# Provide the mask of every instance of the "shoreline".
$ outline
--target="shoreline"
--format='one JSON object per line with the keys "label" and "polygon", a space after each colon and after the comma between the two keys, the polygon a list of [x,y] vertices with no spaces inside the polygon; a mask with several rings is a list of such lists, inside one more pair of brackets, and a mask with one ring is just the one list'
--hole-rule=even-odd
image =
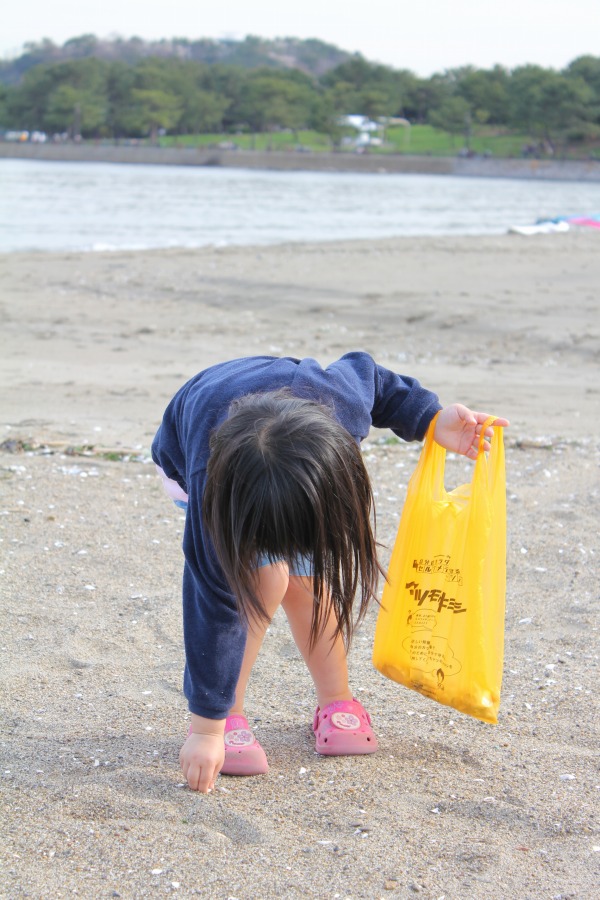
{"label": "shoreline", "polygon": [[350,172],[372,174],[420,174],[474,178],[504,178],[538,180],[591,182],[600,181],[600,161],[474,158],[421,156],[398,154],[371,154],[315,152],[230,150],[201,147],[179,147],[167,148],[105,144],[17,144],[0,142],[0,158],[79,162],[97,162],[142,165],[175,165],[293,171]]}

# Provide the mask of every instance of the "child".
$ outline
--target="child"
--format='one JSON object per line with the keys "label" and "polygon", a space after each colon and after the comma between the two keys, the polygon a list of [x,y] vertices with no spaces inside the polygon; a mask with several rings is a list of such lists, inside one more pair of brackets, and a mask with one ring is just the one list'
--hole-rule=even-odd
{"label": "child", "polygon": [[[368,714],[349,689],[346,654],[354,629],[375,597],[380,568],[376,553],[372,491],[359,446],[372,426],[391,429],[404,440],[422,440],[440,405],[436,396],[410,377],[400,376],[376,364],[367,353],[353,352],[324,369],[313,359],[258,357],[240,359],[213,366],[188,381],[170,402],[151,449],[170,496],[188,511],[184,535],[183,617],[186,660],[184,688],[191,713],[191,729],[180,753],[181,767],[191,789],[211,792],[218,773],[246,775],[266,773],[269,765],[243,714],[245,689],[269,621],[281,604],[286,614],[293,636],[314,681],[318,703],[313,724],[317,752],[330,755],[373,753],[378,748]],[[448,449],[476,459],[479,433],[486,415],[457,404],[442,410],[436,424],[435,440]],[[356,594],[358,611],[352,614]]]}

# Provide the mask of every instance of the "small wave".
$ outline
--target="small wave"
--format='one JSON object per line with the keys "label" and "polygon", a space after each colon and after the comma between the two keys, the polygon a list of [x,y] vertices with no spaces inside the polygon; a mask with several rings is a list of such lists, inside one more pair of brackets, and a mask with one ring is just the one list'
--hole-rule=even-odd
{"label": "small wave", "polygon": [[113,252],[119,249],[116,245],[107,243],[97,242],[99,243],[94,243],[91,247],[87,248],[89,252]]}

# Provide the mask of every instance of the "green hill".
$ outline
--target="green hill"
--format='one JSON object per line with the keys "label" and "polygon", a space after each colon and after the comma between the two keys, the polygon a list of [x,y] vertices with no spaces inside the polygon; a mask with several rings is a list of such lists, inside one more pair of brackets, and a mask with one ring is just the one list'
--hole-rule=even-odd
{"label": "green hill", "polygon": [[149,42],[136,37],[126,39],[118,38],[102,39],[92,35],[84,35],[67,40],[61,47],[48,40],[26,44],[23,53],[17,58],[0,62],[0,82],[9,85],[17,85],[28,70],[41,64],[55,64],[90,58],[123,63],[130,65],[149,57],[190,61],[208,64],[222,64],[251,69],[266,67],[276,69],[295,69],[318,78],[351,58],[351,54],[317,39],[277,38],[272,41],[251,35],[240,41],[226,40],[172,38]]}

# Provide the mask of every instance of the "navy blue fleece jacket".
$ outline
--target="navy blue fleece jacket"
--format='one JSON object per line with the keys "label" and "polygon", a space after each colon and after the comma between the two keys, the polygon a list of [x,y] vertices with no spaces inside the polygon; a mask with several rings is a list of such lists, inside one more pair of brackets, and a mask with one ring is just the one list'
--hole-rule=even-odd
{"label": "navy blue fleece jacket", "polygon": [[184,534],[183,617],[186,664],[184,678],[184,690],[191,712],[212,719],[225,718],[233,702],[245,646],[246,630],[237,612],[235,601],[203,525],[202,502],[209,451],[209,435],[227,416],[231,401],[247,394],[287,388],[295,395],[320,402],[333,409],[337,420],[360,443],[367,435],[371,426],[389,428],[406,441],[422,439],[432,418],[440,408],[437,396],[422,387],[416,379],[398,375],[380,366],[365,352],[351,352],[324,369],[313,359],[258,357],[244,358],[216,365],[196,375],[180,389],[168,406],[152,445],[152,458],[188,495],[188,509]]}

